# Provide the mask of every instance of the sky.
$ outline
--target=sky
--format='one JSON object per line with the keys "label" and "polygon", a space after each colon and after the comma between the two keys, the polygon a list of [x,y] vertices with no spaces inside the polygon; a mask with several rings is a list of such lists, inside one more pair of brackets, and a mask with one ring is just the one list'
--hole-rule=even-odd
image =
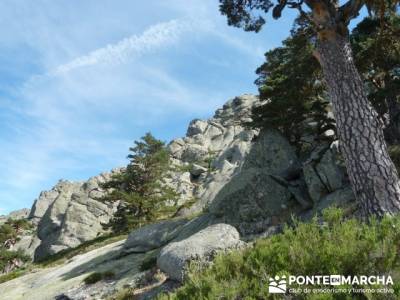
{"label": "sky", "polygon": [[294,13],[287,10],[280,20],[267,22],[268,29],[256,34],[229,27],[224,16],[219,15],[217,0],[151,0],[147,1],[113,0],[1,0],[0,6],[0,214],[5,214],[13,210],[31,206],[41,191],[51,189],[59,179],[82,180],[127,163],[128,147],[148,131],[165,142],[184,135],[190,119],[211,117],[216,109],[232,97],[246,93],[256,93],[255,70],[263,61],[265,51],[280,45],[281,41],[288,36]]}

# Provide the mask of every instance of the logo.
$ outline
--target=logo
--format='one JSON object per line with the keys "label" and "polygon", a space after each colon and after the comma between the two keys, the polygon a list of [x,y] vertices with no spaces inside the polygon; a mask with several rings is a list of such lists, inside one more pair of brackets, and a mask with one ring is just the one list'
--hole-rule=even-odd
{"label": "logo", "polygon": [[269,279],[269,287],[268,289],[269,293],[286,293],[287,286],[286,277],[285,275],[281,276],[282,277],[278,276],[272,277]]}
{"label": "logo", "polygon": [[[348,294],[351,293],[355,294],[360,293],[374,293],[393,294],[394,290],[391,286],[394,284],[391,275],[373,275],[369,276],[363,275],[356,276],[346,275],[316,275],[306,276],[300,275],[296,276],[290,275],[277,276],[273,277],[269,277],[268,292],[272,294],[279,294],[318,293],[344,293]],[[371,287],[358,288],[358,286],[365,286],[370,285]]]}

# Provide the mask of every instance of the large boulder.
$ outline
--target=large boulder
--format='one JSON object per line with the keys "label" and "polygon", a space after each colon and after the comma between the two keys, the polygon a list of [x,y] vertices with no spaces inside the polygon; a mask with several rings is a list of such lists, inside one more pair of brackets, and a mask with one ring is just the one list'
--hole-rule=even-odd
{"label": "large boulder", "polygon": [[244,160],[242,167],[223,185],[209,205],[210,212],[221,218],[227,223],[231,224],[238,228],[241,234],[253,234],[264,230],[277,221],[291,209],[298,202],[292,201],[294,192],[289,189],[282,181],[277,180],[277,176],[288,173],[287,171],[299,163],[295,152],[293,148],[289,143],[277,130],[262,130],[251,146],[250,150]]}
{"label": "large boulder", "polygon": [[350,186],[346,186],[346,187],[337,190],[325,196],[321,199],[320,200],[316,208],[317,211],[321,211],[331,206],[339,207],[344,208],[348,207],[351,203],[355,203],[355,197],[351,187]]}
{"label": "large boulder", "polygon": [[182,226],[183,227],[179,230],[179,234],[171,241],[176,242],[181,241],[214,224],[220,223],[220,220],[219,220],[213,215],[209,213],[205,213],[197,217],[195,217]]}
{"label": "large boulder", "polygon": [[292,195],[286,187],[282,185],[261,169],[253,168],[242,171],[235,176],[223,187],[209,207],[210,212],[224,220],[224,222],[231,224],[238,228],[242,234],[250,234],[263,231],[266,228],[271,225],[274,219],[278,218],[293,205]]}
{"label": "large boulder", "polygon": [[317,204],[325,196],[333,192],[342,188],[344,184],[344,173],[339,164],[338,155],[334,150],[325,145],[322,145],[312,152],[308,160],[304,163],[303,170],[304,178],[307,185],[309,194],[314,203]]}
{"label": "large boulder", "polygon": [[157,260],[157,264],[160,270],[168,274],[169,278],[174,280],[181,281],[183,280],[189,263],[194,260],[201,262],[209,262],[215,255],[218,252],[240,247],[245,244],[240,239],[238,231],[232,226],[225,224],[214,224],[202,230],[188,238],[178,242],[174,242],[169,244],[162,249]]}
{"label": "large boulder", "polygon": [[297,163],[297,156],[294,149],[283,135],[279,131],[272,129],[267,129],[260,132],[260,133],[251,147],[249,154],[247,155],[243,164],[243,169],[256,168],[261,169],[265,172],[271,174],[281,174]]}
{"label": "large boulder", "polygon": [[140,253],[145,252],[162,247],[173,239],[178,236],[184,224],[189,221],[186,219],[178,219],[176,220],[169,220],[145,226],[131,232],[128,237],[124,245],[124,249],[128,252],[135,252]]}

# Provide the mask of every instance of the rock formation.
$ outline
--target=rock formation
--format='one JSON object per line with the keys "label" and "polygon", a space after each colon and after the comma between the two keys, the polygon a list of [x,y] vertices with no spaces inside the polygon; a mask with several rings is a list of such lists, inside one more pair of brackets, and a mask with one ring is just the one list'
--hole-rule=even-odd
{"label": "rock formation", "polygon": [[[189,125],[186,136],[171,141],[168,146],[172,156],[173,170],[165,176],[166,184],[176,189],[180,196],[179,203],[181,207],[175,218],[146,226],[132,232],[126,241],[118,243],[116,247],[104,248],[90,254],[90,259],[78,258],[86,263],[68,263],[68,276],[62,279],[56,269],[43,275],[57,274],[52,287],[40,278],[30,278],[30,284],[39,288],[49,287],[45,300],[57,295],[63,299],[92,299],[108,296],[122,286],[138,286],[137,278],[147,273],[141,270],[140,264],[148,257],[157,260],[158,267],[174,280],[182,280],[187,265],[190,261],[207,262],[216,252],[244,246],[243,240],[249,241],[257,237],[273,234],[294,214],[302,218],[308,218],[317,212],[331,205],[347,206],[355,200],[344,169],[337,143],[330,144],[314,143],[308,152],[299,156],[293,147],[279,131],[272,129],[254,130],[244,125],[251,120],[251,109],[261,104],[256,96],[242,95],[229,101],[208,120],[193,120]],[[93,239],[104,232],[102,225],[112,217],[116,207],[94,200],[104,194],[99,186],[101,182],[106,182],[117,169],[92,178],[85,182],[60,181],[51,191],[42,192],[30,211],[28,218],[36,227],[36,234],[22,238],[19,247],[28,251],[38,260]],[[93,287],[80,285],[83,275],[94,271],[107,271],[107,267],[117,271],[116,279],[111,282],[104,282]],[[15,296],[12,283],[4,285],[10,296]],[[33,295],[39,295],[41,291],[35,290]]]}
{"label": "rock formation", "polygon": [[95,238],[104,231],[102,225],[103,223],[107,223],[116,209],[113,205],[102,203],[94,199],[100,197],[103,193],[98,185],[110,179],[111,175],[119,170],[114,170],[109,173],[104,173],[91,178],[85,182],[72,182],[61,180],[52,190],[42,192],[39,197],[34,203],[30,212],[28,219],[37,226],[37,237],[40,241],[35,243],[37,247],[34,251],[35,260],[40,260],[49,255],[54,254],[62,250],[77,246],[84,242]]}
{"label": "rock formation", "polygon": [[[352,199],[350,189],[346,186],[345,173],[339,159],[338,150],[332,145],[319,145],[313,150],[307,159],[300,160],[292,146],[278,131],[271,129],[260,131],[245,127],[245,123],[251,120],[251,109],[261,104],[257,97],[252,95],[242,95],[229,101],[215,112],[214,116],[207,120],[196,119],[190,122],[185,137],[173,140],[168,145],[175,170],[166,176],[166,183],[177,190],[180,195],[179,204],[192,203],[192,206],[184,205],[177,215],[188,216],[205,211],[236,227],[244,235],[260,233],[277,223],[285,221],[286,216],[305,210],[324,206],[321,199],[333,199],[329,195],[343,190]],[[85,182],[60,181],[52,190],[42,192],[31,208],[28,218],[37,228],[37,235],[23,237],[20,247],[30,253],[35,253],[36,261],[65,249],[77,246],[83,242],[93,239],[103,232],[102,223],[107,223],[112,215],[115,207],[93,200],[103,194],[98,184],[107,181],[117,169],[109,173],[104,173]]]}

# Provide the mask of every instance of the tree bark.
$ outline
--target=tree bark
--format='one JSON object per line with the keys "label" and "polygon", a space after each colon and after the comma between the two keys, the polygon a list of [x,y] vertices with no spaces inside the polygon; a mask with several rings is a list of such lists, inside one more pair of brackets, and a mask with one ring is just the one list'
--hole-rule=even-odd
{"label": "tree bark", "polygon": [[331,32],[327,35],[319,36],[317,44],[317,49],[331,101],[336,121],[339,140],[349,176],[356,198],[360,204],[363,216],[375,215],[381,217],[387,214],[392,215],[400,211],[400,189],[398,173],[388,153],[381,124],[375,111],[368,101],[363,82],[355,66],[348,37],[336,32]]}

